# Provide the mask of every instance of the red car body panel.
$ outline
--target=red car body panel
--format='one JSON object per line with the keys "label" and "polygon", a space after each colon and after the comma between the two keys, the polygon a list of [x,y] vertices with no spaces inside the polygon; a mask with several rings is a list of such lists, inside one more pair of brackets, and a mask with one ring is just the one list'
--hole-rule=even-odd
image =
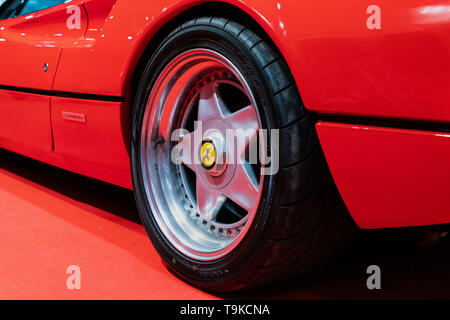
{"label": "red car body panel", "polygon": [[[49,115],[50,103],[50,97],[39,95],[32,95],[25,93],[4,90],[0,90],[0,146],[7,142],[14,145],[14,150],[19,152],[29,146],[33,146],[37,153],[43,152],[49,154],[52,150],[52,144],[51,123]],[[37,155],[34,151],[29,156]]]}
{"label": "red car body panel", "polygon": [[[425,1],[420,0],[397,2],[386,0],[376,2],[381,9],[382,30],[369,30],[366,25],[367,16],[366,9],[371,3],[366,1],[352,0],[342,3],[328,0],[308,1],[290,1],[232,0],[227,1],[248,13],[263,27],[284,55],[298,83],[305,105],[311,110],[323,113],[343,114],[444,121],[450,121],[450,83],[447,78],[450,73],[450,5],[445,1]],[[60,69],[56,78],[54,90],[71,91],[76,88],[79,92],[123,96],[128,94],[129,81],[138,59],[153,35],[166,23],[177,15],[193,6],[207,1],[178,0],[164,0],[152,1],[150,6],[146,1],[121,0],[116,2],[113,8],[107,12],[114,1],[86,1],[87,10],[95,21],[82,41],[63,52]],[[98,3],[104,3],[103,10],[89,10]],[[86,79],[87,72],[91,76]]]}
{"label": "red car body panel", "polygon": [[[129,158],[121,124],[122,116],[121,111],[124,107],[125,103],[120,103],[101,101],[82,100],[58,97],[52,98],[52,124],[54,139],[54,149],[56,153],[91,162],[103,166],[124,171],[130,171],[130,163]],[[105,118],[105,110],[107,110],[108,116]]]}
{"label": "red car body panel", "polygon": [[[81,28],[71,30],[67,28],[66,23],[68,18],[67,9],[73,3],[53,7],[27,15],[0,21],[0,54],[2,61],[0,77],[0,84],[4,85],[46,90],[52,89],[62,49],[69,47],[82,38],[86,31],[88,22],[86,12],[81,9]],[[48,63],[48,72],[43,72],[44,63]]]}
{"label": "red car body panel", "polygon": [[[128,116],[122,114],[126,103],[120,103],[52,97],[52,115],[49,115],[50,98],[46,96],[13,92],[5,92],[0,91],[0,143],[0,147],[76,173],[117,185],[132,190],[132,184],[127,140],[123,136],[123,126]],[[86,122],[82,122],[64,119],[63,111],[80,115],[77,111],[83,112]],[[6,103],[1,98],[14,96],[15,100]],[[26,110],[27,118],[23,119],[24,109]],[[108,115],[105,118],[105,108]]]}
{"label": "red car body panel", "polygon": [[385,228],[450,223],[450,133],[387,128],[359,125],[319,122],[316,126],[324,151],[337,186],[349,210],[358,226],[365,228]]}
{"label": "red car body panel", "polygon": [[[128,150],[128,120],[131,98],[131,81],[138,63],[149,42],[162,27],[187,10],[211,2],[204,0],[162,0],[144,1],[122,0],[76,0],[23,17],[0,21],[0,86],[47,90],[48,95],[43,92],[14,93],[10,90],[0,90],[0,146],[78,173],[132,189]],[[384,0],[373,1],[351,0],[344,3],[329,0],[301,1],[226,0],[225,2],[245,12],[261,26],[279,49],[291,68],[306,107],[320,115],[359,116],[388,119],[402,119],[450,122],[450,6],[447,1],[431,0],[411,0],[399,2]],[[317,128],[326,157],[339,189],[355,221],[362,227],[374,228],[450,222],[450,211],[445,195],[450,189],[443,183],[448,177],[448,162],[439,162],[434,159],[448,160],[447,137],[439,133],[369,127],[365,130],[322,122]],[[65,28],[68,6],[82,4],[82,26],[78,31]],[[366,24],[368,17],[367,8],[374,3],[381,8],[381,29],[370,30]],[[431,150],[436,158],[420,155],[413,161],[406,155],[413,155],[412,146],[419,150]],[[422,175],[420,167],[430,167],[440,175],[434,178]],[[89,95],[79,100],[61,93],[75,93]],[[400,188],[393,190],[383,186],[385,181]],[[421,204],[417,203],[421,191],[427,195]],[[405,174],[416,175],[413,182],[404,178]],[[408,193],[415,196],[407,206]],[[41,71],[46,61],[49,66],[47,72]],[[432,185],[434,192],[430,192],[426,185]],[[369,190],[370,194],[362,194],[362,190]],[[374,199],[384,199],[372,205]]]}

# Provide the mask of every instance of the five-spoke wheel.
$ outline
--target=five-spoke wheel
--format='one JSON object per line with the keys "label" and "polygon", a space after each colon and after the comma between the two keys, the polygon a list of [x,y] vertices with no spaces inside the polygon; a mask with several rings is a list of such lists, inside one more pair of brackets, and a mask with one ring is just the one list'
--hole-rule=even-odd
{"label": "five-spoke wheel", "polygon": [[[237,245],[245,235],[247,229],[252,222],[260,200],[261,172],[258,161],[258,137],[261,127],[257,106],[249,86],[236,66],[219,53],[201,48],[187,51],[176,57],[161,73],[149,98],[141,134],[141,167],[146,186],[148,198],[152,200],[152,205],[159,226],[171,243],[186,255],[199,260],[217,259],[225,255]],[[166,141],[162,145],[156,141]]]}
{"label": "five-spoke wheel", "polygon": [[345,209],[329,173],[314,127],[314,118],[304,107],[296,84],[287,64],[274,45],[260,37],[250,28],[231,20],[214,17],[199,17],[184,23],[167,35],[149,56],[134,101],[132,119],[131,163],[135,193],[140,215],[154,246],[170,270],[186,281],[204,289],[218,291],[230,291],[257,286],[310,271],[332,258],[350,234]]}

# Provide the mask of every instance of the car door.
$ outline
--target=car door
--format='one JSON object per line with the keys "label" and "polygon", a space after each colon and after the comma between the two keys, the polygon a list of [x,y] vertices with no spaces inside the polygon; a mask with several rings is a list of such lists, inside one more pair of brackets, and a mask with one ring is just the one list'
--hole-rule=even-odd
{"label": "car door", "polygon": [[83,36],[87,28],[87,17],[80,1],[67,2],[66,0],[7,0],[0,4],[0,146],[14,151],[32,156],[36,153],[50,151],[53,145],[50,115],[50,107],[53,83],[62,51],[64,47],[72,45]]}

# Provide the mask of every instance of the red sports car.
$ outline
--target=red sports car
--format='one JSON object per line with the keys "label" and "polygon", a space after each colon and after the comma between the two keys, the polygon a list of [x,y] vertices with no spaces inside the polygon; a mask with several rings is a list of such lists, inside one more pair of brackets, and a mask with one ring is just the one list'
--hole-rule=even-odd
{"label": "red sports car", "polygon": [[361,228],[386,228],[450,223],[450,5],[448,1],[334,0],[149,0],[0,0],[0,147],[90,177],[134,190],[142,221],[156,249],[169,268],[182,279],[206,290],[229,291],[252,287],[310,272],[333,258],[348,240],[355,224]]}

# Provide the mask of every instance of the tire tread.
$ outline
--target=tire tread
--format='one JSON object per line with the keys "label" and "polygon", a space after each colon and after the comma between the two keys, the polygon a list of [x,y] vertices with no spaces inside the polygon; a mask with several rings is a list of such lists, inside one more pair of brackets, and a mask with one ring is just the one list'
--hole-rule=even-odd
{"label": "tire tread", "polygon": [[338,254],[350,236],[353,225],[331,176],[315,130],[315,121],[313,115],[307,111],[303,103],[295,80],[286,61],[277,50],[246,26],[228,19],[216,17],[199,17],[185,23],[172,33],[178,32],[182,29],[194,26],[210,26],[223,30],[238,39],[252,54],[254,60],[259,67],[273,98],[275,123],[280,130],[280,152],[283,156],[280,163],[279,181],[274,188],[280,188],[272,203],[279,212],[272,220],[273,225],[268,229],[263,246],[251,266],[245,270],[234,280],[232,286],[229,281],[226,287],[219,285],[212,289],[210,285],[204,285],[205,290],[229,291],[257,286],[307,273],[323,265]]}

